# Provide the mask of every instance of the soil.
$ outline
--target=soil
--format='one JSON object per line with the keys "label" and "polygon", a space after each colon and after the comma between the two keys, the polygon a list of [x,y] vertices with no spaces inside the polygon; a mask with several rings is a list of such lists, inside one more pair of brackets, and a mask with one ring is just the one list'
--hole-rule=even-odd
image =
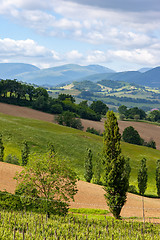
{"label": "soil", "polygon": [[[103,187],[95,184],[89,183],[82,181],[78,181],[77,184],[78,191],[75,197],[75,202],[70,202],[70,207],[73,208],[85,208],[100,209],[104,209],[109,210],[104,195],[105,191],[104,191]],[[3,191],[5,190],[11,193],[14,193],[16,186],[16,180],[12,178],[16,175],[16,172],[20,172],[23,168],[19,166],[14,165],[2,162],[0,162],[0,190]],[[125,205],[122,210],[121,215],[126,218],[131,217],[142,218],[143,215],[142,210],[142,197],[134,194],[128,193],[127,197],[127,201]],[[156,199],[144,197],[145,214],[146,220],[148,220],[154,222],[158,222],[160,223],[160,199]],[[159,218],[159,219],[155,219],[155,218]]]}
{"label": "soil", "polygon": [[[79,180],[77,184],[78,192],[75,197],[75,201],[70,204],[72,208],[87,208],[104,209],[108,209],[104,196],[104,192],[103,187],[98,185],[85,182]],[[54,115],[45,113],[28,108],[11,105],[0,103],[0,112],[4,113],[9,115],[36,119],[50,122],[54,122]],[[124,131],[124,128],[131,125],[140,133],[141,137],[148,141],[152,138],[156,141],[157,149],[160,149],[160,141],[159,137],[160,133],[160,126],[145,123],[137,122],[129,122],[119,121],[120,132]],[[14,193],[16,185],[16,180],[13,179],[16,173],[21,171],[22,167],[2,162],[0,162],[0,189],[1,191],[5,190],[11,193]],[[121,212],[122,217],[133,217],[142,218],[143,215],[142,210],[142,197],[134,194],[128,193],[127,197],[127,201]],[[144,197],[145,214],[146,220],[150,217],[149,221],[156,222],[160,222],[160,199]],[[85,131],[87,127],[93,127],[100,131],[104,131],[104,120],[101,122],[97,122],[86,120],[81,120]]]}

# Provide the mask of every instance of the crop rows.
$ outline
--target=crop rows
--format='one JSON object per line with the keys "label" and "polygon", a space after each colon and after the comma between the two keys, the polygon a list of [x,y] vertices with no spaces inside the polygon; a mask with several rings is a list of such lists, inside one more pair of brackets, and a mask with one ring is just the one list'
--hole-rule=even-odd
{"label": "crop rows", "polygon": [[120,221],[104,217],[104,220],[87,219],[87,216],[81,216],[67,215],[63,217],[53,215],[49,218],[44,214],[38,214],[26,212],[14,212],[0,211],[0,240],[24,240],[22,239],[30,240],[47,240],[56,239],[54,240],[63,239],[75,239],[80,240],[88,239],[86,240],[101,239],[110,239],[114,240],[119,239],[135,239],[160,239],[160,232],[159,225],[148,223],[146,223],[144,227],[143,223],[133,222]]}

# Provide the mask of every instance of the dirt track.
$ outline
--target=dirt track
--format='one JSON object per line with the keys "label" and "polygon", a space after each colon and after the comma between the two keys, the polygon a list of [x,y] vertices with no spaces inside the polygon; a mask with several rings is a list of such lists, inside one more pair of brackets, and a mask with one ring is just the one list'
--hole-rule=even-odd
{"label": "dirt track", "polygon": [[[94,184],[86,183],[88,182],[79,181],[77,184],[79,190],[75,198],[75,202],[71,203],[71,207],[78,208],[91,208],[108,209],[104,196],[104,191],[102,187]],[[48,114],[44,113],[31,109],[0,103],[0,112],[11,115],[16,116],[36,119],[45,121],[52,122],[54,118],[52,114]],[[160,141],[159,137],[160,133],[160,127],[154,125],[143,123],[129,122],[125,122],[119,121],[120,132],[122,132],[124,128],[131,125],[135,127],[143,138],[146,140],[153,138],[156,142],[158,150],[160,148]],[[12,193],[15,191],[16,181],[12,179],[15,175],[16,171],[21,171],[22,167],[0,162],[0,190],[5,190]],[[133,194],[128,194],[127,202],[122,211],[122,216],[127,217],[131,217],[135,216],[138,217],[142,217],[142,202],[141,197]],[[145,202],[145,213],[146,217],[155,217],[160,218],[160,199],[144,198]],[[86,120],[82,120],[82,124],[84,125],[84,131],[89,126],[97,129],[103,131],[104,127],[104,122],[97,122]],[[153,222],[160,222],[160,219],[156,220],[154,218]]]}

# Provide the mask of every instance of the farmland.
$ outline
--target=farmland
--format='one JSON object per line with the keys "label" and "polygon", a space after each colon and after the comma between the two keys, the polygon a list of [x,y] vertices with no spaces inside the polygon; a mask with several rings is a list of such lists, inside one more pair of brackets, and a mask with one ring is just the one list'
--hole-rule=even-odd
{"label": "farmland", "polygon": [[[102,151],[103,141],[102,137],[69,128],[52,123],[53,119],[53,115],[49,114],[45,114],[34,110],[3,104],[2,103],[1,108],[4,107],[5,114],[1,113],[0,118],[1,123],[0,128],[0,132],[2,133],[5,147],[5,159],[9,154],[16,155],[21,162],[21,154],[22,144],[24,140],[28,140],[31,151],[31,155],[34,153],[45,154],[48,150],[48,143],[51,142],[54,144],[56,150],[60,156],[67,159],[68,163],[74,168],[81,180],[84,180],[84,160],[86,148],[91,147],[94,156],[93,161],[93,165],[97,159],[97,153]],[[148,187],[146,192],[146,196],[156,196],[155,177],[155,163],[157,159],[160,159],[160,151],[149,148],[129,144],[122,142],[122,152],[125,156],[130,157],[132,170],[131,173],[130,184],[137,186],[137,173],[140,161],[143,157],[147,157],[148,176],[149,174]],[[78,181],[78,192],[75,198],[75,202],[71,202],[70,204],[72,208],[96,208],[109,210],[104,198],[104,191],[102,187],[91,183],[87,183],[83,181]],[[124,229],[116,221],[114,227],[115,230],[114,239],[118,239],[117,236],[122,236],[122,240],[125,233],[132,239],[142,239],[144,233],[145,239],[156,239],[159,233],[156,229],[156,226],[151,224],[144,230],[141,225],[136,225],[136,223],[124,224]],[[15,181],[13,178],[16,171],[21,171],[21,167],[5,163],[1,163],[0,167],[1,171],[0,178],[0,191],[5,189],[10,192],[14,192],[15,188]],[[142,212],[141,197],[134,194],[128,193],[127,198],[127,202],[122,211],[122,216],[130,219],[136,217],[138,219],[142,217]],[[88,239],[92,239],[90,233],[94,234],[95,237],[99,233],[97,229],[101,229],[100,239],[111,239],[112,235],[106,235],[108,234],[102,226],[108,224],[109,233],[113,233],[113,229],[112,225],[114,220],[110,220],[111,213],[107,214],[107,222],[102,214],[96,221],[95,231],[91,228],[89,231]],[[145,197],[145,214],[148,221],[159,222],[160,213],[159,212],[160,207],[158,198],[149,198]],[[21,224],[14,228],[14,227],[2,232],[5,237],[8,233],[8,239],[13,239],[14,232],[16,234],[17,238],[22,239],[24,233],[26,238],[30,239],[30,232],[35,232],[35,221],[30,228],[31,230],[26,231],[27,222],[22,228]],[[50,236],[55,236],[55,229],[57,234],[61,234],[61,240],[63,237],[67,233],[60,228],[55,228],[54,221],[51,224],[52,219],[49,219],[45,228],[38,230],[38,221],[36,233],[42,236],[46,235],[48,240]],[[86,233],[88,228],[87,226],[92,224],[92,218],[98,218],[91,214],[85,213],[81,215],[88,215],[88,221],[91,221],[85,225],[83,229],[77,230],[77,227],[69,232],[70,227],[63,217],[64,225],[67,229],[68,235],[65,239],[74,239],[70,237],[73,236],[78,239],[83,239],[84,235],[80,238],[81,232]],[[6,218],[2,218],[1,224],[10,220],[11,221],[11,213],[5,213]],[[75,219],[83,224],[84,220],[83,217],[74,213]],[[26,220],[22,220],[24,221],[32,222],[26,212],[23,217],[26,215]],[[66,219],[70,217],[69,224],[74,223],[73,216],[68,216]],[[43,229],[49,229],[48,226],[52,226],[53,232],[46,230],[43,233]],[[8,105],[10,107],[10,111],[6,109]],[[37,214],[31,217],[36,219]],[[133,229],[136,235],[132,235]],[[22,214],[23,213],[19,213],[19,219]],[[4,212],[0,212],[2,217]],[[0,225],[2,230],[4,225]],[[54,220],[57,218],[52,216]],[[98,227],[100,223],[102,227]],[[16,116],[10,116],[9,114],[14,115]],[[23,221],[18,219],[18,222]],[[150,125],[151,127],[156,125]],[[40,120],[33,119],[35,118]]]}
{"label": "farmland", "polygon": [[88,217],[84,215],[77,216],[72,214],[63,217],[57,216],[52,216],[48,219],[45,214],[40,214],[21,212],[14,212],[0,211],[0,238],[3,240],[25,239],[30,240],[30,239],[41,240],[48,239],[46,240],[55,239],[78,239],[89,239],[87,240],[96,239],[147,239],[158,239],[160,235],[159,226],[150,223],[146,223],[145,226],[141,223],[131,221],[127,222],[123,221],[117,221],[109,217],[103,216],[102,220],[94,219],[88,219]]}

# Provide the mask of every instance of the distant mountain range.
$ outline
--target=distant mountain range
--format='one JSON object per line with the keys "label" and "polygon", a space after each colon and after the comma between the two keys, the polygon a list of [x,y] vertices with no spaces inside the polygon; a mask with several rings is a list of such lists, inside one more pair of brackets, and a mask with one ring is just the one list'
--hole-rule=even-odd
{"label": "distant mountain range", "polygon": [[69,64],[61,66],[44,69],[40,69],[35,66],[30,64],[16,63],[0,63],[0,79],[17,79],[18,81],[22,81],[27,83],[36,84],[40,86],[53,86],[62,85],[70,83],[74,81],[80,81],[87,80],[95,82],[103,80],[108,80],[123,81],[151,87],[156,87],[160,88],[160,66],[152,69],[147,68],[143,68],[137,71],[114,72],[114,70],[98,65],[81,66],[76,64]]}

